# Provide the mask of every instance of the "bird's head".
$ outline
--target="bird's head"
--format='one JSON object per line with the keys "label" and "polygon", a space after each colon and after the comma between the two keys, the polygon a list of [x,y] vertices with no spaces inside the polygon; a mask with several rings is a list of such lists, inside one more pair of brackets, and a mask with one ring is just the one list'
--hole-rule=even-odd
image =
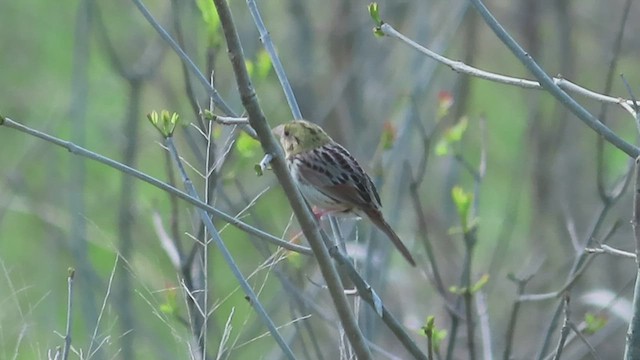
{"label": "bird's head", "polygon": [[294,155],[315,149],[333,141],[324,131],[322,128],[315,124],[304,120],[294,120],[294,121],[284,124],[279,125],[272,130],[273,134],[279,137],[282,146],[285,152],[286,156]]}

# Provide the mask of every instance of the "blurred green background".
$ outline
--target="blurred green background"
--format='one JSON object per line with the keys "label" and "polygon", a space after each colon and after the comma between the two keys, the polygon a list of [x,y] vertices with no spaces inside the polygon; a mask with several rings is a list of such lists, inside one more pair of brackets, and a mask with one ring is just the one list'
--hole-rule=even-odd
{"label": "blurred green background", "polygon": [[[451,318],[444,303],[455,303],[455,294],[440,295],[434,288],[432,268],[425,254],[424,235],[431,241],[445,287],[458,286],[465,248],[451,191],[455,185],[475,194],[477,212],[472,216],[478,227],[472,274],[474,282],[488,273],[489,281],[482,291],[486,309],[476,304],[491,333],[475,333],[496,358],[503,355],[511,307],[516,298],[516,286],[506,275],[535,273],[525,290],[529,293],[555,292],[566,282],[571,267],[588,239],[602,242],[613,225],[620,223],[606,243],[631,252],[635,246],[630,225],[632,192],[627,189],[618,202],[606,208],[597,191],[599,173],[608,193],[627,172],[629,158],[609,145],[604,145],[602,169],[597,167],[597,136],[547,94],[459,75],[392,38],[374,37],[366,1],[337,0],[309,2],[287,0],[257,2],[305,118],[320,124],[360,160],[377,182],[388,219],[420,261],[419,270],[409,268],[367,222],[342,222],[349,237],[359,239],[348,248],[369,281],[421,348],[427,345],[419,330],[428,315],[435,315],[437,327],[450,330]],[[202,235],[195,208],[149,185],[24,133],[0,126],[0,359],[41,359],[62,344],[67,314],[67,268],[75,268],[71,358],[163,359],[198,358],[182,271],[174,266],[160,240],[167,233],[186,255]],[[300,230],[272,172],[257,178],[252,167],[264,156],[258,143],[230,126],[211,124],[212,157],[221,161],[206,183],[203,178],[207,147],[194,104],[207,109],[210,100],[193,74],[186,76],[180,61],[130,1],[0,1],[0,115],[125,163],[183,189],[158,135],[144,115],[164,109],[180,113],[184,125],[176,131],[176,143],[202,196],[208,182],[210,204],[267,232],[288,239]],[[489,1],[489,6],[511,34],[552,75],[558,74],[597,92],[603,91],[625,1]],[[273,266],[266,260],[277,248],[214,219],[229,249],[298,357],[339,359],[344,337],[314,261],[293,253]],[[383,20],[419,43],[439,53],[489,71],[526,78],[532,78],[486,26],[466,1],[379,1]],[[206,339],[208,358],[275,359],[283,356],[254,313],[216,249],[210,248],[207,260],[209,326]],[[589,313],[607,321],[587,337],[601,358],[621,358],[635,273],[633,260],[597,255],[571,290],[572,321],[581,325]],[[181,45],[207,77],[213,72],[215,87],[238,114],[243,112],[221,30],[203,20],[204,1],[146,1],[155,18]],[[245,2],[230,1],[259,101],[272,127],[291,119],[291,114]],[[524,304],[513,338],[513,358],[536,358],[560,298]],[[358,312],[364,333],[376,346],[375,358],[408,358],[407,353],[364,304]],[[633,89],[637,83],[638,23],[627,22],[615,74],[623,73]],[[607,125],[628,141],[636,143],[637,131],[629,114],[611,105],[606,113]],[[436,155],[433,148],[462,117],[469,123],[460,141],[450,143],[448,154]],[[417,216],[409,184],[428,153],[425,178],[416,191],[425,216]],[[570,343],[564,358],[590,357],[586,346],[577,340]],[[477,185],[463,163],[477,170],[486,151],[486,175]],[[468,358],[463,329],[459,331],[453,358]],[[455,100],[444,116],[438,116],[442,93]],[[582,97],[575,98],[598,116],[602,104]],[[621,80],[614,76],[612,96],[628,97]],[[555,329],[545,355],[553,351],[559,332]],[[381,134],[392,135],[393,143],[381,146]],[[431,136],[432,148],[425,152],[424,136]],[[229,340],[222,341],[229,317]],[[428,234],[420,232],[420,222],[427,224]],[[630,19],[640,11],[632,5]],[[189,272],[202,271],[199,262]]]}

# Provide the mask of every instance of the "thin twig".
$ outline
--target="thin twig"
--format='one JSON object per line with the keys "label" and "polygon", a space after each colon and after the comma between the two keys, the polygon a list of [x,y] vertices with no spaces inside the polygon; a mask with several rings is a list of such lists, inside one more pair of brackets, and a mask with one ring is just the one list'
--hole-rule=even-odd
{"label": "thin twig", "polygon": [[602,245],[597,248],[586,248],[585,251],[589,253],[596,254],[608,254],[625,258],[636,259],[636,255],[637,254],[617,249],[607,245]]}
{"label": "thin twig", "polygon": [[511,353],[513,346],[513,341],[515,333],[517,321],[519,317],[521,304],[522,303],[519,299],[522,295],[528,281],[532,279],[533,273],[529,275],[522,278],[516,278],[515,276],[510,279],[517,283],[517,292],[516,299],[513,304],[506,333],[505,348],[503,355],[503,360],[507,360],[511,359]]}
{"label": "thin twig", "polygon": [[68,290],[67,314],[66,323],[66,327],[64,340],[64,347],[62,353],[62,360],[67,360],[70,352],[71,346],[71,328],[72,322],[73,286],[73,282],[75,273],[75,269],[69,267],[67,280]]}
{"label": "thin twig", "polygon": [[271,61],[273,67],[283,90],[289,106],[292,112],[294,119],[302,119],[302,115],[290,84],[288,80],[281,62],[278,56],[268,31],[260,15],[260,13],[255,0],[247,0],[247,5],[258,30],[260,34],[260,39]]}
{"label": "thin twig", "polygon": [[484,360],[493,360],[493,355],[491,333],[491,328],[489,323],[488,308],[486,302],[486,294],[482,291],[478,291],[475,299],[476,301],[476,305],[479,321],[479,325],[482,342],[482,351]]}
{"label": "thin twig", "polygon": [[569,294],[567,293],[564,298],[564,322],[561,331],[561,335],[555,353],[554,360],[559,360],[561,357],[567,337],[569,334],[570,329],[569,325],[570,319]]}
{"label": "thin twig", "polygon": [[[621,46],[627,21],[629,17],[632,0],[627,0],[625,3],[620,23],[612,49],[612,55],[608,65],[607,73],[605,79],[605,84],[602,93],[607,95],[611,92],[615,71],[619,57],[621,53],[622,46]],[[605,170],[604,166],[605,162],[604,155],[604,141],[601,136],[597,136],[597,159],[597,185],[598,193],[602,201],[605,202],[609,196],[606,192],[605,185],[604,174]],[[606,122],[606,115],[608,107],[606,102],[602,104],[598,118],[604,123]]]}
{"label": "thin twig", "polygon": [[[198,208],[198,212],[201,220],[211,236],[214,243],[232,272],[234,276],[250,300],[252,306],[271,334],[282,350],[285,356],[291,360],[295,360],[294,354],[278,331],[272,320],[268,315],[253,290],[244,277],[224,243],[209,216],[204,210]],[[184,185],[189,195],[198,200],[198,195],[181,162],[176,148],[171,137],[167,137],[165,141],[168,148],[183,180]]]}

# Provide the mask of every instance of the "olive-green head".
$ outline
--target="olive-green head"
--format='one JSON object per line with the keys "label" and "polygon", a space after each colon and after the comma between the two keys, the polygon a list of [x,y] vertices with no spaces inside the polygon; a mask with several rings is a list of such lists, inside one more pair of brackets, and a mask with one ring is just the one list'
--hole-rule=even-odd
{"label": "olive-green head", "polygon": [[320,126],[304,120],[295,120],[288,123],[279,125],[272,130],[273,134],[279,137],[282,146],[287,157],[315,149],[325,145],[333,141]]}

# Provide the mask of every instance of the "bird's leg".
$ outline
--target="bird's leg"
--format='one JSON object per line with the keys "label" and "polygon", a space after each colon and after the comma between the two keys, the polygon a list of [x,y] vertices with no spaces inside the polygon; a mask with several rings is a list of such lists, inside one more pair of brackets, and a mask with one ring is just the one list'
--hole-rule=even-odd
{"label": "bird's leg", "polygon": [[313,206],[315,207],[312,207],[312,211],[313,213],[316,218],[316,220],[321,221],[324,216],[330,213],[330,211],[329,210],[321,209],[317,207]]}

